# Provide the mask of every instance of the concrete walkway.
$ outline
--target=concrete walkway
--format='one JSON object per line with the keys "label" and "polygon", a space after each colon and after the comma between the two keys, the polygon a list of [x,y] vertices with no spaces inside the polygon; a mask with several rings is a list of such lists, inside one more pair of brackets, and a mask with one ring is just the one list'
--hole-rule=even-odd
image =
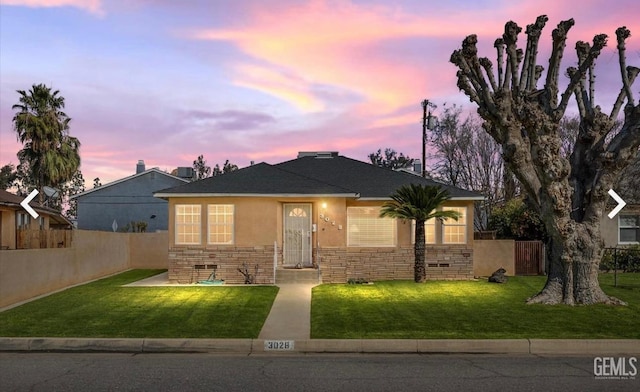
{"label": "concrete walkway", "polygon": [[306,340],[310,338],[310,321],[311,299],[311,292],[315,284],[291,283],[293,284],[278,284],[279,291],[268,316],[259,335],[258,339],[289,340]]}

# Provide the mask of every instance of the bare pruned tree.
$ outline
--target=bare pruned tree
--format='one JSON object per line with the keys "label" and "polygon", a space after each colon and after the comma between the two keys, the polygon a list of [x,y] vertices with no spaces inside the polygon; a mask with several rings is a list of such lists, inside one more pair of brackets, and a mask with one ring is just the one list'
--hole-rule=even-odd
{"label": "bare pruned tree", "polygon": [[493,208],[505,198],[504,174],[504,167],[501,155],[501,148],[482,128],[481,119],[472,114],[463,119],[461,107],[453,106],[446,106],[437,126],[430,135],[429,143],[434,152],[429,158],[432,163],[430,172],[434,178],[448,184],[478,192],[485,196],[485,201],[475,203],[475,215],[474,226],[476,230],[481,231],[486,230],[488,220]]}
{"label": "bare pruned tree", "polygon": [[[568,33],[574,23],[573,19],[561,21],[552,33],[553,44],[543,88],[537,87],[545,69],[537,63],[539,38],[548,19],[544,14],[526,27],[527,42],[524,50],[516,44],[522,28],[512,21],[506,23],[503,36],[495,41],[497,52],[497,73],[488,58],[477,57],[477,35],[469,35],[462,41],[462,48],[453,52],[451,60],[458,68],[457,85],[478,107],[478,113],[484,121],[484,128],[502,148],[504,161],[514,174],[538,211],[549,235],[547,246],[549,265],[547,282],[541,292],[529,299],[529,303],[564,304],[592,304],[596,303],[619,304],[624,302],[603,293],[598,282],[598,270],[603,248],[600,229],[600,222],[610,188],[614,186],[621,172],[637,156],[640,143],[640,106],[635,103],[631,87],[640,71],[637,67],[627,67],[625,42],[631,33],[625,26],[616,30],[621,88],[610,113],[604,113],[595,101],[595,62],[608,41],[605,34],[596,35],[591,44],[579,40],[576,45],[578,65],[567,69],[568,83],[561,93],[558,81]],[[560,123],[573,96],[578,109],[580,124],[575,144],[568,158],[563,156],[561,148]],[[612,138],[616,120],[623,108],[624,118],[619,131]]]}

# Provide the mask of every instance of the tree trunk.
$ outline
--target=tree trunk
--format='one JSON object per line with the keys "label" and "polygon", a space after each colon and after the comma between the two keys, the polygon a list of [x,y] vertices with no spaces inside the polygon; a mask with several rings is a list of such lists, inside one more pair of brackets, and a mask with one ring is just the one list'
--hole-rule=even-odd
{"label": "tree trunk", "polygon": [[584,305],[600,303],[612,305],[626,305],[623,301],[605,294],[600,287],[598,282],[599,264],[603,250],[599,242],[593,240],[592,233],[599,230],[599,223],[581,223],[577,224],[574,222],[570,225],[575,227],[572,234],[566,239],[559,235],[551,235],[546,245],[549,264],[547,269],[548,277],[546,284],[542,291],[526,301],[530,304],[561,304],[574,305],[579,304]]}
{"label": "tree trunk", "polygon": [[423,283],[426,281],[425,240],[425,226],[424,228],[425,220],[416,220],[415,225],[415,236],[414,253],[415,257],[414,268],[414,279],[416,283]]}

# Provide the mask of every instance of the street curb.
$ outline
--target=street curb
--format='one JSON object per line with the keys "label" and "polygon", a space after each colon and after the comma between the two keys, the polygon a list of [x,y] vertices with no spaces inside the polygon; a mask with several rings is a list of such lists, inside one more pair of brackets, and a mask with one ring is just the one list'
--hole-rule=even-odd
{"label": "street curb", "polygon": [[572,340],[562,339],[558,340],[550,339],[530,339],[531,348],[529,353],[541,355],[561,353],[569,355],[576,354],[576,355],[583,354],[618,355],[625,355],[640,356],[640,340],[636,339],[601,339],[586,339]]}
{"label": "street curb", "polygon": [[116,352],[139,353],[161,353],[165,352],[251,354],[332,353],[409,353],[436,354],[440,353],[473,354],[590,355],[596,356],[609,355],[625,355],[640,356],[640,339],[503,339],[470,339],[466,340],[416,339],[320,339],[296,340],[285,350],[267,350],[264,339],[165,339],[119,338],[115,339],[101,338],[0,338],[0,352]]}

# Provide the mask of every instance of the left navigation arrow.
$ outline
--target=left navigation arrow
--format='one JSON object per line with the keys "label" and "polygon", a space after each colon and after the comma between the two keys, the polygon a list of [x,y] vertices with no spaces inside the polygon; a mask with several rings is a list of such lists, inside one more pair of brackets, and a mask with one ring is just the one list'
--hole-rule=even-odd
{"label": "left navigation arrow", "polygon": [[39,217],[38,213],[28,204],[39,194],[38,190],[33,190],[20,204],[35,220]]}

